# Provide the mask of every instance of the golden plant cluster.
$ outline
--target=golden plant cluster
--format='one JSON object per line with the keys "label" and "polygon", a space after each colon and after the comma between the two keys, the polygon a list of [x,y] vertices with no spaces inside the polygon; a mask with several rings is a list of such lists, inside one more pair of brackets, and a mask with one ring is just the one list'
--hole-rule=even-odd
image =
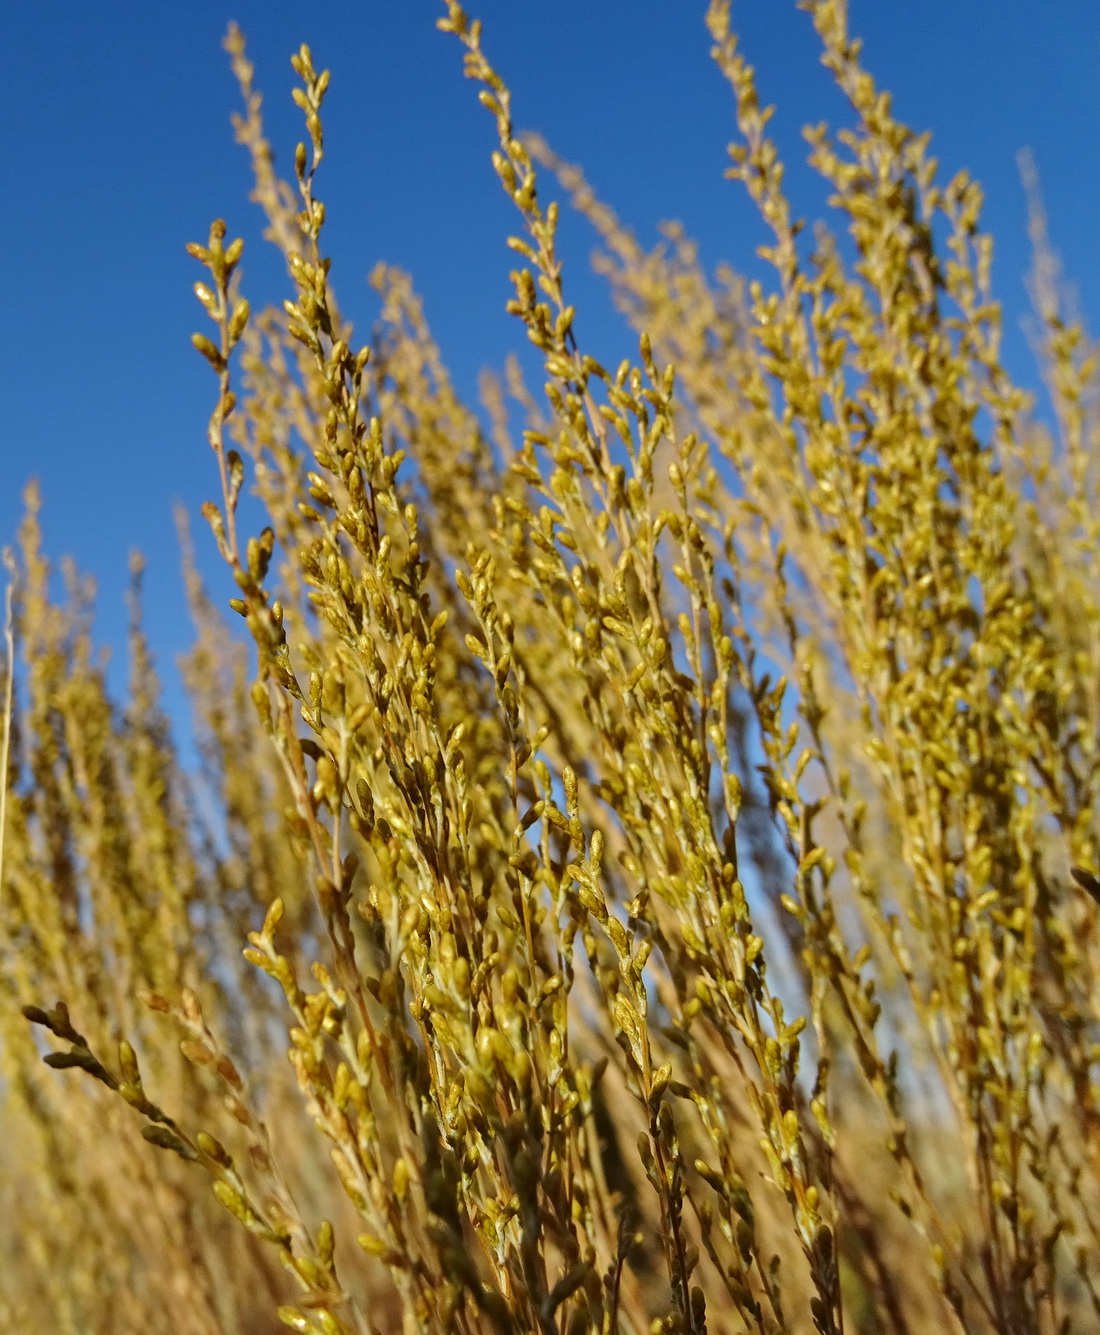
{"label": "golden plant cluster", "polygon": [[[924,136],[897,121],[848,31],[843,0],[804,0],[852,125],[805,132],[840,226],[801,238],[752,74],[731,33],[727,0],[709,4],[713,54],[736,99],[731,166],[769,228],[770,283],[708,276],[681,229],[647,252],[570,166],[513,128],[511,97],[457,0],[443,16],[495,131],[494,167],[517,216],[510,304],[542,367],[536,392],[518,361],[484,379],[480,412],[455,393],[407,276],[379,266],[380,326],[360,345],[334,298],[318,185],[327,79],[304,46],[293,60],[307,133],[290,183],[276,176],[241,35],[226,41],[246,107],[236,126],[293,293],[281,309],[252,314],[240,287],[242,245],[217,221],[194,254],[207,330],[193,339],[218,382],[208,432],[222,493],[204,508],[248,634],[230,628],[186,559],[195,643],[185,662],[202,764],[186,772],[174,750],[141,620],[135,567],[129,696],[113,705],[89,632],[89,585],[69,569],[67,601],[53,602],[31,491],[9,615],[0,958],[3,1078],[0,1314],[11,1332],[219,1335],[289,1329],[312,1335],[651,1335],[1090,1331],[1100,1323],[1099,882],[1095,879],[1100,750],[1100,531],[1093,496],[1100,437],[1096,354],[1065,308],[1036,204],[1036,346],[1055,413],[1047,430],[1004,368],[979,187],[963,172],[943,184]],[[569,299],[546,180],[556,181],[603,238],[600,266],[637,337],[638,354],[609,370],[588,354]],[[239,498],[256,492],[268,523],[249,534]]]}

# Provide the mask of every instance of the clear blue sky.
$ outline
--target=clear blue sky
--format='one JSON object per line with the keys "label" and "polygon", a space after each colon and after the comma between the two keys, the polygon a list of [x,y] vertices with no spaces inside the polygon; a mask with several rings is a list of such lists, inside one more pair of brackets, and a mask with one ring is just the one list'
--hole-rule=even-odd
{"label": "clear blue sky", "polygon": [[[43,481],[46,543],[54,556],[68,552],[100,581],[98,633],[109,645],[123,642],[127,553],[135,545],[146,553],[150,632],[165,671],[188,640],[170,509],[177,498],[195,512],[217,481],[204,436],[212,379],[187,340],[203,319],[190,287],[200,274],[182,248],[220,214],[247,242],[244,283],[255,304],[284,296],[279,263],[260,241],[245,157],[228,124],[238,98],[219,42],[231,18],[244,28],[283,165],[300,134],[287,57],[303,39],[333,75],[326,120],[328,159],[319,192],[329,205],[328,244],[341,301],[365,334],[374,313],[365,277],[379,258],[411,269],[459,388],[472,396],[478,370],[524,342],[504,309],[513,259],[503,243],[514,221],[488,162],[493,128],[462,73],[458,44],[435,30],[436,0],[360,0],[353,4],[295,4],[285,0],[103,0],[98,5],[7,5],[3,19],[4,318],[0,337],[0,542],[10,541],[20,516],[20,489],[32,473]],[[1100,2],[1089,0],[851,0],[852,27],[866,38],[865,58],[908,124],[934,131],[934,149],[947,172],[967,166],[987,189],[986,223],[998,238],[996,280],[1009,322],[1009,361],[1019,380],[1035,382],[1019,323],[1026,308],[1027,226],[1015,155],[1026,144],[1036,154],[1056,245],[1087,312],[1100,313],[1097,230],[1100,214]],[[485,20],[485,47],[512,86],[518,125],[540,130],[566,159],[582,162],[594,186],[648,242],[663,218],[680,217],[700,242],[705,261],[747,268],[762,232],[739,187],[721,177],[732,121],[730,93],[709,61],[702,0],[471,0],[469,8]],[[790,0],[735,0],[734,18],[766,99],[779,105],[774,129],[789,163],[795,204],[810,219],[824,212],[823,192],[801,161],[800,125],[843,117],[843,107],[821,68],[811,22]],[[581,334],[606,350],[615,328],[604,293],[589,271],[590,234],[571,222],[563,238]],[[232,593],[206,557],[220,599]]]}

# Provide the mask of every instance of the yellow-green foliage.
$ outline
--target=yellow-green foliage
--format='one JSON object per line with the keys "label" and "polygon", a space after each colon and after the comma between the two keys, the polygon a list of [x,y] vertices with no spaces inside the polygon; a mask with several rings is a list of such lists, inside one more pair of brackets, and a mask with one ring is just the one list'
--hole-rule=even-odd
{"label": "yellow-green foliage", "polygon": [[[16,691],[10,719],[0,941],[4,1073],[0,1309],[10,1331],[166,1335],[538,1332],[1088,1332],[1100,1323],[1100,1112],[1094,1075],[1100,986],[1095,813],[1100,782],[1100,521],[1091,505],[1100,435],[1094,355],[1081,329],[1065,320],[1036,208],[1038,345],[1059,428],[1048,434],[1004,369],[979,187],[963,173],[941,184],[927,141],[896,121],[847,31],[842,0],[805,0],[855,128],[808,131],[811,161],[830,186],[839,227],[799,241],[776,151],[722,0],[709,7],[715,57],[736,98],[732,168],[772,231],[770,284],[708,279],[682,232],[648,253],[545,144],[514,138],[510,94],[482,51],[480,27],[452,0],[440,25],[461,46],[496,140],[493,162],[517,217],[512,310],[543,360],[544,390],[526,387],[517,363],[486,381],[480,416],[453,390],[407,276],[380,267],[381,329],[370,348],[355,340],[333,297],[318,188],[326,76],[304,46],[293,60],[307,131],[290,184],[276,179],[240,34],[227,40],[246,106],[237,128],[292,289],[283,309],[251,315],[224,223],[190,250],[205,271],[196,293],[211,322],[194,340],[218,381],[209,430],[221,496],[204,507],[249,635],[236,639],[187,564],[196,643],[187,661],[203,774],[180,771],[134,602],[129,698],[114,708],[88,634],[88,588],[70,571],[68,604],[51,603],[31,491],[15,587]],[[603,268],[641,350],[609,371],[584,351],[556,248],[555,178],[603,237]],[[243,532],[241,488],[257,492],[269,526]]]}

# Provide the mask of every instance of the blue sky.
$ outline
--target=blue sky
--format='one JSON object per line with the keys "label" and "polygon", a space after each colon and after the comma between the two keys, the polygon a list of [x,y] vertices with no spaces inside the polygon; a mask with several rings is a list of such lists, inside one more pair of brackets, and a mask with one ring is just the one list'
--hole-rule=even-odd
{"label": "blue sky", "polygon": [[[177,498],[193,511],[217,489],[204,434],[212,379],[188,339],[204,318],[190,290],[199,268],[183,251],[219,215],[246,239],[245,286],[255,305],[285,296],[279,260],[260,242],[245,156],[228,125],[238,97],[220,42],[230,18],[246,32],[272,135],[286,165],[300,132],[287,58],[303,39],[333,75],[326,120],[328,159],[319,192],[329,206],[328,246],[341,303],[367,333],[374,309],[365,277],[379,258],[411,269],[459,388],[472,397],[478,370],[525,342],[504,308],[513,258],[504,243],[514,219],[489,164],[493,128],[462,73],[458,44],[435,30],[436,0],[371,0],[321,6],[278,0],[161,0],[155,4],[105,0],[97,5],[8,6],[1,24],[6,318],[0,331],[0,543],[15,534],[23,484],[33,473],[43,482],[46,544],[55,557],[68,552],[100,581],[98,634],[116,648],[124,637],[127,552],[145,551],[149,629],[174,698],[172,659],[189,641],[171,511]],[[1055,244],[1087,312],[1100,310],[1096,239],[1100,205],[1100,4],[1086,0],[851,0],[852,27],[865,37],[865,59],[910,125],[934,130],[933,148],[947,172],[967,166],[987,189],[986,223],[998,240],[995,274],[1009,329],[1008,360],[1018,380],[1036,380],[1019,324],[1026,309],[1027,223],[1015,155],[1026,145],[1036,154]],[[467,6],[485,20],[485,47],[513,89],[517,124],[541,131],[564,158],[582,163],[596,189],[650,243],[663,218],[681,218],[708,262],[750,269],[762,229],[738,186],[722,177],[733,122],[729,92],[710,62],[700,0],[482,0]],[[778,104],[775,126],[798,210],[811,219],[825,213],[823,190],[801,162],[801,124],[843,118],[843,106],[822,69],[810,20],[789,0],[734,0],[734,19],[767,101]],[[590,234],[571,220],[564,229],[568,289],[579,309],[578,332],[607,356],[623,355],[605,293],[589,272]],[[230,597],[200,522],[195,527],[215,596]]]}

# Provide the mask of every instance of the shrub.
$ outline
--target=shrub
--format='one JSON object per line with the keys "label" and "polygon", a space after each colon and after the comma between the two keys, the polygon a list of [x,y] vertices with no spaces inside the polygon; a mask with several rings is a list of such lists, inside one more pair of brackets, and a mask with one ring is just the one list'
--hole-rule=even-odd
{"label": "shrub", "polygon": [[[258,195],[293,287],[284,309],[253,315],[240,289],[241,244],[217,221],[195,255],[209,331],[193,339],[218,381],[209,430],[222,496],[204,508],[249,634],[233,636],[187,560],[196,642],[186,662],[203,772],[181,771],[143,634],[136,566],[129,698],[116,710],[90,643],[87,587],[69,570],[67,604],[53,603],[30,491],[13,610],[22,669],[7,715],[3,908],[4,1210],[0,1305],[11,1330],[78,1332],[556,1332],[1032,1332],[1090,1328],[1099,1314],[1096,877],[1100,637],[1096,361],[1082,329],[1064,317],[1037,213],[1039,352],[1058,418],[1051,435],[1003,367],[979,188],[964,172],[941,184],[925,137],[899,123],[860,60],[839,0],[805,0],[854,128],[806,135],[847,235],[800,240],[750,68],[736,49],[725,0],[709,5],[715,58],[734,91],[740,137],[730,163],[772,231],[773,284],[707,277],[682,233],[649,253],[545,143],[514,137],[510,94],[482,51],[480,26],[449,0],[445,18],[496,131],[495,170],[517,210],[513,312],[543,361],[544,394],[528,390],[518,364],[487,382],[481,416],[454,392],[407,276],[380,266],[381,330],[359,346],[332,293],[318,188],[326,75],[303,46],[293,60],[307,133],[290,184],[276,178],[242,37],[229,33]],[[556,248],[557,216],[537,167],[555,177],[604,240],[603,270],[638,339],[638,356],[608,370],[584,351]],[[246,485],[260,496],[268,526],[246,536],[237,503]]]}

